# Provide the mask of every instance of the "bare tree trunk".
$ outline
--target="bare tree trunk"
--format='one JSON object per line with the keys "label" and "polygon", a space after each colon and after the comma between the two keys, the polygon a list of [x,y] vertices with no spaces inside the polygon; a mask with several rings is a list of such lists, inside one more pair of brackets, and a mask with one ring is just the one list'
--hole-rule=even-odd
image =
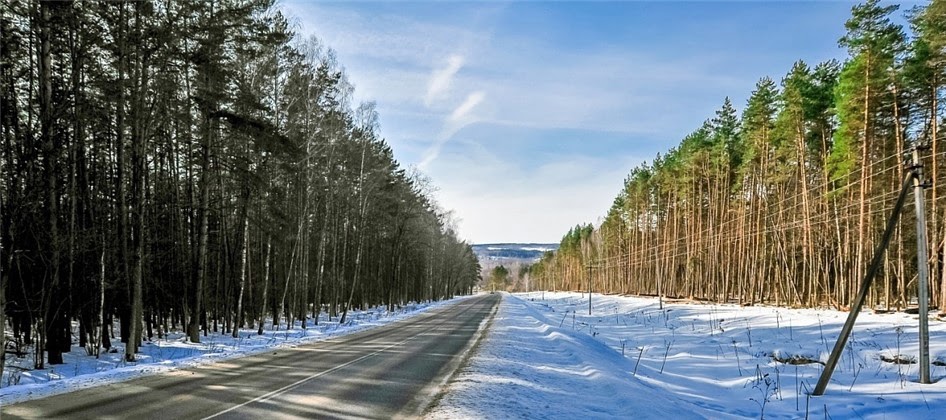
{"label": "bare tree trunk", "polygon": [[351,306],[361,269],[361,260],[365,233],[364,235],[365,216],[367,211],[368,199],[365,189],[365,160],[369,143],[369,139],[364,139],[361,157],[361,161],[359,173],[359,185],[358,189],[359,193],[359,233],[352,284],[351,284],[348,298],[341,318],[339,323],[344,323],[346,319],[348,310]]}
{"label": "bare tree trunk", "polygon": [[[940,87],[938,75],[934,72],[932,85],[931,116],[932,180],[932,187],[931,212],[933,237],[931,243],[935,245],[938,250],[940,255],[946,256],[946,250],[942,245],[946,235],[942,235],[938,238],[935,236],[940,232],[939,228],[938,199],[938,174],[939,168],[938,145],[939,147],[938,130],[939,109],[938,92]],[[940,258],[934,258],[934,273],[941,272],[941,279],[939,288],[940,296],[939,308],[942,313],[946,312],[946,271]],[[937,253],[938,252],[934,252],[934,257]],[[933,297],[935,302],[935,293]]]}
{"label": "bare tree trunk", "polygon": [[125,189],[125,134],[126,100],[126,65],[127,59],[126,44],[126,25],[125,3],[119,2],[119,40],[118,75],[119,95],[115,106],[116,154],[116,171],[115,188],[117,197],[116,202],[118,209],[118,235],[121,272],[120,277],[121,285],[125,288],[126,299],[120,300],[119,315],[122,341],[128,341],[127,328],[130,323],[128,316],[130,297],[129,283],[128,279],[131,274],[129,258],[128,239],[129,234],[127,200]]}
{"label": "bare tree trunk", "polygon": [[301,325],[304,330],[308,327],[307,321],[309,289],[310,245],[309,239],[311,228],[311,223],[307,216],[306,219],[303,236],[302,247],[301,260],[299,265],[300,275],[302,279],[302,285],[301,290],[297,295],[297,316],[301,321]]}
{"label": "bare tree trunk", "polygon": [[202,311],[203,289],[205,284],[208,259],[208,242],[209,230],[208,223],[210,183],[209,175],[210,169],[210,162],[211,124],[209,116],[204,120],[205,128],[204,139],[201,146],[202,151],[201,162],[199,210],[200,214],[198,248],[198,260],[191,298],[191,317],[188,327],[189,340],[193,343],[200,343],[200,338],[199,334]]}
{"label": "bare tree trunk", "polygon": [[267,301],[268,297],[267,298],[270,280],[270,266],[271,256],[272,240],[271,236],[267,234],[267,238],[266,253],[264,265],[263,289],[262,298],[262,304],[258,320],[259,324],[257,333],[262,336],[264,327]]}
{"label": "bare tree trunk", "polygon": [[305,213],[307,213],[307,209],[304,209],[303,213],[300,217],[299,224],[297,229],[296,240],[293,246],[293,250],[290,259],[289,266],[287,271],[279,307],[277,313],[273,321],[274,326],[278,324],[278,314],[286,314],[287,329],[291,329],[293,323],[286,306],[286,299],[290,285],[290,281],[295,262],[297,258],[298,250],[301,245],[305,222]]}
{"label": "bare tree trunk", "polygon": [[103,240],[100,258],[100,281],[98,287],[99,296],[98,307],[98,324],[95,329],[94,337],[95,347],[94,354],[98,360],[100,356],[101,350],[104,347],[107,351],[110,347],[110,342],[108,342],[107,332],[105,330],[106,319],[105,306],[105,255],[106,249],[103,234]]}
{"label": "bare tree trunk", "polygon": [[[142,289],[143,285],[143,276],[145,232],[145,204],[146,176],[147,166],[145,152],[146,130],[145,101],[144,94],[148,84],[148,58],[143,54],[139,45],[137,49],[137,64],[135,68],[134,104],[132,132],[132,161],[134,205],[133,239],[135,247],[133,272],[131,290],[131,307],[128,342],[126,343],[125,360],[129,362],[135,361],[135,356],[142,339],[143,303]],[[140,2],[135,8],[135,33],[141,33]]]}
{"label": "bare tree trunk", "polygon": [[[858,220],[858,232],[856,260],[856,270],[862,270],[866,265],[866,258],[869,251],[868,243],[870,234],[867,230],[870,217],[867,196],[870,189],[871,169],[869,152],[872,139],[870,113],[870,101],[871,97],[870,80],[871,57],[868,52],[865,76],[865,89],[863,119],[864,117],[863,128],[864,138],[862,144],[860,183],[860,190],[858,200],[859,205]],[[858,285],[851,283],[848,294],[845,298],[845,302],[851,303]],[[853,280],[858,276],[852,276]]]}
{"label": "bare tree trunk", "polygon": [[[2,239],[3,225],[3,209],[4,203],[2,194],[0,194],[0,378],[2,380],[6,358],[6,349],[5,330],[6,320],[5,316],[6,308],[5,290],[8,283],[4,280],[3,263],[3,243]],[[0,174],[3,174],[3,162],[0,160]]]}
{"label": "bare tree trunk", "polygon": [[[897,163],[897,177],[891,180],[891,185],[892,189],[896,189],[900,181],[906,176],[905,172],[904,151],[903,149],[905,144],[903,126],[902,128],[897,85],[892,86],[894,120]],[[905,303],[905,286],[906,282],[903,280],[905,276],[903,252],[903,231],[902,227],[898,226],[897,231],[897,265],[887,264],[886,267],[894,266],[898,269],[897,278],[901,279],[900,283],[903,287],[899,288],[900,301]],[[884,310],[890,310],[891,288],[889,276],[885,276],[884,287],[885,292],[884,303]],[[891,251],[887,251],[887,259]]]}
{"label": "bare tree trunk", "polygon": [[[47,353],[49,364],[63,364],[62,354],[71,344],[63,329],[68,327],[68,322],[64,322],[62,303],[58,298],[62,298],[59,269],[60,261],[58,219],[59,210],[57,192],[57,147],[52,131],[53,115],[52,92],[52,65],[50,39],[51,35],[51,20],[49,4],[43,2],[40,6],[41,29],[40,36],[40,92],[39,90],[41,135],[44,162],[45,214],[49,229],[49,271],[50,275],[43,291],[44,324],[40,333],[42,337],[41,343],[48,343]],[[37,368],[42,368],[42,349],[37,349],[39,359]]]}
{"label": "bare tree trunk", "polygon": [[232,334],[232,338],[238,338],[243,310],[243,298],[246,281],[247,267],[247,252],[249,244],[249,218],[244,214],[243,220],[244,218],[243,240],[244,238],[243,248],[241,252],[241,264],[239,290],[235,317]]}
{"label": "bare tree trunk", "polygon": [[322,305],[322,293],[323,281],[325,274],[325,262],[327,242],[327,233],[329,225],[330,206],[331,194],[327,194],[325,208],[325,213],[323,219],[323,223],[320,229],[319,251],[317,264],[318,264],[317,278],[316,280],[314,306],[314,323],[318,326]]}

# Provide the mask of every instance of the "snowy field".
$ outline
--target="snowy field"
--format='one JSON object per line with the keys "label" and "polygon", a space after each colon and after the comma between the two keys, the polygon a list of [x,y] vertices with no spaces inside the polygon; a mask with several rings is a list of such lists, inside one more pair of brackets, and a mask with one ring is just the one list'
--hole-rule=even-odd
{"label": "snowy field", "polygon": [[919,385],[917,364],[895,364],[882,361],[900,355],[906,359],[918,357],[917,319],[915,315],[862,313],[825,396],[810,397],[847,313],[828,310],[797,310],[781,308],[705,304],[665,304],[661,311],[656,299],[593,295],[593,316],[588,316],[587,294],[538,292],[505,296],[490,331],[464,369],[457,375],[438,405],[427,414],[431,418],[661,418],[694,418],[941,419],[946,410],[946,323],[930,320],[932,385]]}
{"label": "snowy field", "polygon": [[169,333],[167,338],[144,342],[139,348],[136,363],[128,363],[123,361],[124,345],[117,338],[112,340],[116,353],[102,353],[99,359],[87,355],[85,349],[74,343],[71,352],[64,354],[64,365],[48,365],[44,370],[33,370],[32,354],[22,358],[15,357],[12,353],[7,355],[7,364],[0,382],[0,403],[8,404],[130,379],[141,376],[205,364],[262,352],[275,348],[301,345],[384,325],[466,297],[431,303],[411,304],[389,313],[383,305],[367,311],[351,311],[344,325],[339,325],[337,316],[330,322],[323,312],[319,326],[313,326],[310,319],[308,328],[303,330],[299,321],[289,330],[283,325],[276,331],[268,322],[263,335],[257,335],[256,329],[241,329],[238,338],[232,338],[230,334],[212,333],[201,337],[201,343],[190,343],[182,332]]}

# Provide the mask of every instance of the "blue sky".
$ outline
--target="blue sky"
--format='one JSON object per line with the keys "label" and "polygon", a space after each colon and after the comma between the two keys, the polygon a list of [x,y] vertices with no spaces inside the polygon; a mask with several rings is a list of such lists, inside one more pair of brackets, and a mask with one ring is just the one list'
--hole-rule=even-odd
{"label": "blue sky", "polygon": [[[758,79],[767,75],[778,81],[798,58],[812,64],[846,55],[836,44],[854,2],[314,2],[285,0],[281,6],[297,22],[297,33],[316,36],[335,51],[355,89],[354,102],[377,101],[381,130],[403,167],[416,166],[432,179],[440,206],[454,211],[461,237],[475,243],[502,242],[557,242],[568,228],[578,223],[596,222],[606,213],[630,169],[672,147],[714,113],[728,95],[740,111]],[[914,3],[902,3],[901,12]]]}

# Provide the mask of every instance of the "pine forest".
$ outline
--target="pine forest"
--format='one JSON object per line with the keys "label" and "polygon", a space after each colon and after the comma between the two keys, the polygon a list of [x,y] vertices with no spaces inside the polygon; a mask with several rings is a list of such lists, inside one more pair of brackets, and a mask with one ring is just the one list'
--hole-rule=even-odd
{"label": "pine forest", "polygon": [[[812,64],[799,60],[782,77],[761,77],[740,114],[728,97],[716,113],[680,141],[676,147],[631,170],[613,204],[599,224],[578,225],[563,236],[558,252],[548,252],[529,272],[532,290],[591,290],[595,292],[652,295],[748,305],[760,303],[785,306],[850,308],[904,184],[921,164],[925,181],[925,206],[931,305],[946,308],[946,271],[944,265],[946,230],[946,161],[943,130],[944,119],[943,88],[946,81],[946,1],[935,0],[926,6],[900,11],[898,6],[871,0],[853,7],[839,45],[849,53],[845,59]],[[910,196],[882,257],[882,267],[866,300],[871,308],[894,310],[917,305],[917,233],[914,200]],[[903,12],[908,29],[896,23]]]}

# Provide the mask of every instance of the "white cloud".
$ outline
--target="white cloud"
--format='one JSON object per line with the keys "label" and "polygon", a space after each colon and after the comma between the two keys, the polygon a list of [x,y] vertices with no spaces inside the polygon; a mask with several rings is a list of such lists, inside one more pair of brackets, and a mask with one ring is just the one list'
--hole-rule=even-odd
{"label": "white cloud", "polygon": [[[355,101],[376,100],[380,111],[397,108],[397,112],[427,112],[446,116],[457,109],[449,106],[474,91],[491,92],[489,109],[480,111],[479,120],[525,127],[607,130],[616,132],[660,134],[674,140],[695,127],[721,103],[724,94],[719,94],[712,104],[691,103],[684,107],[675,102],[678,97],[700,96],[709,91],[732,94],[748,90],[744,82],[711,68],[727,59],[711,52],[699,57],[674,55],[647,50],[645,46],[625,45],[591,49],[563,50],[540,38],[505,37],[496,39],[484,28],[493,12],[482,12],[487,18],[456,19],[450,22],[424,20],[405,15],[358,13],[329,3],[290,3],[286,5],[314,32],[338,52],[340,61],[350,70],[349,78],[356,84]],[[427,139],[431,146],[445,130],[417,134],[414,139]],[[679,122],[692,115],[693,124],[684,126]]]}
{"label": "white cloud", "polygon": [[338,58],[348,71],[349,80],[356,86],[354,103],[371,100],[377,101],[380,109],[387,103],[401,107],[408,106],[422,107],[431,81],[431,69],[444,65],[443,57],[447,57],[447,70],[451,64],[451,56],[464,57],[460,67],[470,54],[475,54],[475,46],[489,44],[489,34],[457,24],[423,21],[410,16],[387,13],[364,13],[345,3],[315,2],[300,0],[285,0],[280,6],[289,15],[295,17],[298,32],[306,36],[312,33],[337,52]]}
{"label": "white cloud", "polygon": [[465,100],[457,107],[454,110],[445,121],[441,132],[434,143],[426,150],[422,159],[418,166],[421,170],[425,170],[430,164],[434,160],[438,157],[443,146],[457,131],[470,124],[476,122],[477,118],[471,113],[485,98],[486,94],[482,91],[476,91],[469,94]]}
{"label": "white cloud", "polygon": [[[717,68],[729,58],[716,51],[684,55],[652,50],[647,45],[635,43],[566,50],[541,37],[526,38],[500,31],[495,39],[488,29],[493,11],[475,19],[456,12],[430,20],[399,12],[362,13],[334,3],[288,3],[304,24],[336,51],[356,88],[354,101],[377,100],[382,130],[404,166],[415,164],[431,176],[445,208],[454,209],[462,220],[460,234],[474,241],[555,241],[575,223],[592,222],[604,215],[631,167],[654,156],[633,156],[636,143],[647,142],[674,145],[720,105],[724,95],[750,91],[751,85]],[[514,156],[503,150],[484,150],[479,139],[465,136],[479,123],[547,131],[566,129],[590,133],[586,141],[593,141],[595,133],[627,134],[629,144],[608,152],[578,151],[568,158],[555,151],[556,142],[537,140]],[[516,130],[490,129],[492,140],[511,136]],[[462,142],[465,150],[478,146],[483,150],[465,155],[455,154]],[[466,7],[465,12],[482,7],[478,4]]]}
{"label": "white cloud", "polygon": [[481,91],[477,91],[469,94],[464,102],[453,111],[449,117],[448,122],[461,122],[469,120],[470,113],[485,97],[485,92]]}
{"label": "white cloud", "polygon": [[461,55],[454,54],[449,57],[446,66],[440,69],[435,70],[431,76],[427,89],[424,101],[426,106],[430,107],[433,102],[441,98],[447,92],[454,77],[464,64],[464,59]]}

